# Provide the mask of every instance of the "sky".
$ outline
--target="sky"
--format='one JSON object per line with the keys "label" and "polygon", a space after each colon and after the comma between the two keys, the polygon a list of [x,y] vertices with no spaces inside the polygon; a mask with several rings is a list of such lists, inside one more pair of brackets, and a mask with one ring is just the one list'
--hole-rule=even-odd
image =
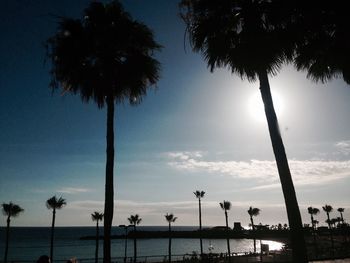
{"label": "sky", "polygon": [[[156,39],[164,48],[155,55],[162,65],[161,76],[156,88],[150,90],[140,105],[117,104],[115,114],[115,209],[113,225],[126,224],[128,216],[138,213],[143,220],[141,225],[166,225],[164,214],[172,213],[179,218],[174,225],[198,225],[198,203],[192,191],[201,190],[206,192],[202,202],[203,226],[225,225],[224,213],[218,204],[224,200],[231,201],[233,206],[229,213],[229,225],[239,221],[244,227],[249,225],[248,206],[259,207],[261,212],[254,222],[265,224],[287,223],[285,206],[266,122],[259,106],[259,83],[242,80],[227,69],[218,69],[211,73],[201,55],[192,52],[188,41],[184,40],[185,25],[180,18],[177,0],[123,0],[122,4],[132,17],[144,23],[152,29]],[[57,213],[56,226],[93,226],[90,215],[95,211],[103,211],[104,198],[106,109],[99,109],[94,103],[84,104],[78,96],[53,91],[49,88],[50,64],[45,59],[44,41],[57,31],[57,16],[80,18],[89,1],[83,0],[68,1],[18,0],[3,0],[0,12],[0,53],[0,203],[14,202],[24,208],[25,212],[11,222],[15,226],[51,226],[51,212],[45,206],[46,200],[54,195],[61,196],[67,200],[67,206]],[[325,83],[315,83],[306,78],[306,72],[298,72],[290,65],[285,65],[277,76],[270,78],[272,93],[278,108],[280,126],[295,186],[303,222],[309,224],[308,205],[321,209],[324,204],[345,208],[344,219],[350,221],[350,131],[349,115],[350,87],[341,78]],[[327,215],[322,212],[315,217],[323,225]],[[0,226],[6,226],[6,218],[2,217]],[[330,217],[339,216],[335,210]]]}

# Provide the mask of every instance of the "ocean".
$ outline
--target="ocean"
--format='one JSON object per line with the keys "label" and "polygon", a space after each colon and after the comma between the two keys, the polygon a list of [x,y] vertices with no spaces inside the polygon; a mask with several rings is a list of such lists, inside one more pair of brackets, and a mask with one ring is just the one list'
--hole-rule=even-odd
{"label": "ocean", "polygon": [[[10,239],[8,257],[8,261],[25,262],[35,262],[40,255],[49,254],[50,232],[51,228],[47,227],[11,227],[10,232]],[[95,236],[95,227],[55,227],[54,256],[55,261],[64,261],[71,258],[76,258],[82,262],[94,258],[95,248],[95,240],[80,240],[79,238],[83,236]],[[137,254],[138,260],[151,262],[156,261],[161,262],[168,253],[168,238],[137,239]],[[174,259],[178,258],[182,258],[184,254],[191,254],[195,252],[199,254],[200,250],[199,239],[183,238],[172,239],[172,252]],[[226,239],[203,239],[203,248],[205,253],[209,253],[209,247],[213,253],[225,253],[227,249]],[[230,239],[231,252],[236,253],[253,252],[253,240],[247,239]],[[112,257],[117,258],[121,262],[124,256],[125,239],[112,239]],[[4,255],[5,245],[5,227],[0,227],[0,255]],[[152,226],[139,226],[137,230],[152,231],[167,231],[167,226],[162,226],[158,227]],[[282,248],[283,244],[278,242],[262,240],[262,243],[269,245],[270,250],[278,250]],[[172,231],[195,230],[199,227],[185,226],[173,226]],[[129,238],[127,246],[127,257],[133,257],[133,240]],[[124,230],[118,227],[113,227],[112,235],[124,234]],[[103,252],[103,240],[100,240],[99,256],[102,258]],[[260,249],[259,241],[257,241],[257,249]],[[103,234],[102,227],[99,234]]]}

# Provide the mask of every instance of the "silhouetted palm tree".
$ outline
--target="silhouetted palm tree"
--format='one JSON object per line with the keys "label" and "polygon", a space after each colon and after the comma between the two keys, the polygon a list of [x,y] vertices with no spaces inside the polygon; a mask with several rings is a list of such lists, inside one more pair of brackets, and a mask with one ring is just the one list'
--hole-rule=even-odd
{"label": "silhouetted palm tree", "polygon": [[230,247],[229,232],[228,215],[227,211],[231,209],[231,202],[227,201],[224,200],[222,203],[219,203],[221,208],[224,210],[226,223],[227,242],[227,246],[229,259],[229,262],[231,262],[231,252]]}
{"label": "silhouetted palm tree", "polygon": [[85,9],[83,19],[62,19],[59,24],[58,33],[47,40],[47,53],[52,62],[51,76],[52,75],[51,87],[55,89],[62,88],[64,93],[69,92],[80,95],[83,102],[94,101],[99,108],[107,107],[107,134],[106,139],[107,145],[106,156],[104,227],[104,262],[111,262],[111,243],[110,239],[114,204],[114,185],[113,181],[114,159],[114,111],[115,103],[122,103],[126,101],[133,105],[140,103],[151,85],[155,85],[159,78],[160,63],[153,58],[154,51],[160,50],[160,46],[155,42],[152,31],[144,24],[132,19],[130,15],[124,11],[122,5],[117,1],[105,4],[92,1],[89,7]]}
{"label": "silhouetted palm tree", "polygon": [[327,215],[327,219],[326,222],[328,225],[330,233],[332,249],[332,254],[334,251],[334,245],[333,232],[331,224],[330,214],[333,210],[333,207],[331,205],[327,205],[326,203],[326,205],[322,207],[322,208]]}
{"label": "silhouetted palm tree", "polygon": [[8,250],[9,242],[9,236],[11,217],[17,217],[20,213],[24,211],[20,206],[11,202],[9,203],[2,203],[2,211],[5,216],[7,216],[6,224],[7,222],[6,231],[5,252],[4,255],[4,263],[7,263]]}
{"label": "silhouetted palm tree", "polygon": [[201,198],[203,198],[205,194],[205,192],[203,191],[196,190],[194,193],[197,199],[198,199],[199,205],[199,223],[200,239],[200,245],[201,257],[203,257],[203,252],[202,235],[202,224],[201,207]]}
{"label": "silhouetted palm tree", "polygon": [[311,218],[311,225],[314,231],[315,227],[315,221],[313,216],[318,214],[321,211],[318,208],[308,207],[308,213],[310,214]]}
{"label": "silhouetted palm tree", "polygon": [[338,208],[337,210],[340,214],[340,216],[342,224],[344,223],[343,213],[345,209],[346,208]]}
{"label": "silhouetted palm tree", "polygon": [[99,242],[99,221],[102,221],[103,219],[103,213],[100,213],[95,211],[93,214],[91,214],[92,221],[96,221],[96,239],[95,256],[95,263],[99,262],[98,261]]}
{"label": "silhouetted palm tree", "polygon": [[252,227],[254,242],[254,253],[256,253],[256,242],[255,231],[255,227],[253,219],[253,216],[258,216],[260,212],[260,209],[259,208],[255,208],[249,207],[249,210],[247,211],[250,217],[250,219]]}
{"label": "silhouetted palm tree", "polygon": [[61,197],[57,199],[57,197],[55,196],[53,196],[46,201],[46,206],[50,211],[52,208],[52,219],[51,232],[50,251],[50,259],[52,263],[54,261],[53,256],[53,252],[54,234],[55,220],[56,214],[56,210],[63,208],[66,204],[66,200]]}
{"label": "silhouetted palm tree", "polygon": [[300,1],[295,10],[297,17],[294,22],[296,25],[298,39],[296,53],[295,64],[298,70],[306,70],[308,77],[315,81],[320,81],[324,82],[333,78],[341,76],[350,85],[350,61],[349,63],[350,52],[349,48],[350,44],[348,15],[346,1],[337,1],[332,6],[326,1]]}
{"label": "silhouetted palm tree", "polygon": [[137,247],[136,230],[136,226],[140,224],[142,220],[139,216],[138,214],[134,215],[131,215],[128,219],[129,222],[132,226],[133,224],[134,232],[134,262],[138,261],[137,260]]}
{"label": "silhouetted palm tree", "polygon": [[273,149],[284,196],[291,234],[291,245],[293,249],[293,261],[301,263],[307,263],[307,256],[305,242],[302,229],[302,221],[288,162],[275,111],[271,94],[268,75],[276,75],[284,62],[291,61],[293,57],[295,44],[285,27],[290,18],[280,11],[285,9],[285,1],[260,1],[248,0],[244,1],[234,0],[220,0],[216,1],[204,0],[182,0],[180,6],[182,10],[182,17],[186,22],[190,40],[194,51],[201,52],[212,72],[217,67],[227,67],[242,78],[246,78],[250,81],[260,80],[260,90],[263,102]]}
{"label": "silhouetted palm tree", "polygon": [[168,212],[165,216],[165,218],[168,223],[169,240],[168,247],[168,254],[169,262],[171,262],[171,223],[175,222],[177,218],[176,216],[175,218],[173,214],[168,214]]}

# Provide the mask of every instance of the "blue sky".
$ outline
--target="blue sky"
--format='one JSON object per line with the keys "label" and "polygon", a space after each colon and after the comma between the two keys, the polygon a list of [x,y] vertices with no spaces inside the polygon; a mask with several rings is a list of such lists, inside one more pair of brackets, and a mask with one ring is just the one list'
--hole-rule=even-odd
{"label": "blue sky", "polygon": [[[187,41],[184,49],[184,25],[178,15],[178,1],[151,0],[147,1],[125,0],[123,4],[133,17],[145,23],[154,31],[156,39],[165,48],[156,55],[162,65],[161,78],[155,91],[151,90],[140,106],[120,105],[116,107],[115,129],[116,139],[115,188],[115,210],[114,225],[125,224],[128,216],[137,212],[142,217],[144,225],[161,225],[166,223],[163,215],[170,211],[178,217],[177,225],[197,225],[197,202],[192,192],[198,189],[207,191],[203,202],[203,225],[224,225],[224,216],[218,204],[223,200],[231,200],[230,222],[239,221],[248,226],[247,208],[252,205],[262,210],[256,221],[268,224],[287,223],[286,213],[266,123],[256,118],[251,101],[252,97],[258,96],[258,84],[242,80],[224,68],[210,73],[200,55],[192,52]],[[65,197],[68,205],[57,214],[57,225],[92,225],[90,214],[94,211],[103,211],[104,189],[106,112],[95,105],[82,103],[79,97],[67,94],[61,97],[59,92],[52,93],[49,87],[49,64],[45,62],[44,41],[56,31],[56,20],[50,14],[79,18],[90,1],[59,1],[5,0],[2,4],[0,30],[2,38],[0,45],[1,58],[0,65],[0,202],[16,202],[26,209],[24,213],[12,222],[16,226],[49,226],[51,216],[44,202],[54,194]],[[305,209],[311,205],[319,208],[326,203],[335,207],[345,207],[345,219],[350,220],[350,138],[349,134],[350,88],[340,78],[325,84],[310,82],[304,72],[297,72],[290,66],[285,66],[277,76],[270,79],[273,94],[280,99],[283,110],[280,115],[280,124],[304,222],[310,222]],[[327,217],[322,213],[316,217],[322,224]],[[5,217],[0,224],[5,225]]]}

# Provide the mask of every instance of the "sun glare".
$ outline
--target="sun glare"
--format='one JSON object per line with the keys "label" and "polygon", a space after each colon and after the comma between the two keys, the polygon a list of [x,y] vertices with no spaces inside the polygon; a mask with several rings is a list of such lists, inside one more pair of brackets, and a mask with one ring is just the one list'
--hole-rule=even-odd
{"label": "sun glare", "polygon": [[[248,103],[248,109],[249,113],[253,119],[259,122],[266,122],[266,118],[265,114],[264,107],[260,93],[255,93],[249,98]],[[283,111],[284,107],[284,103],[283,99],[278,93],[274,92],[272,92],[272,96],[275,110],[278,118],[282,116]]]}

